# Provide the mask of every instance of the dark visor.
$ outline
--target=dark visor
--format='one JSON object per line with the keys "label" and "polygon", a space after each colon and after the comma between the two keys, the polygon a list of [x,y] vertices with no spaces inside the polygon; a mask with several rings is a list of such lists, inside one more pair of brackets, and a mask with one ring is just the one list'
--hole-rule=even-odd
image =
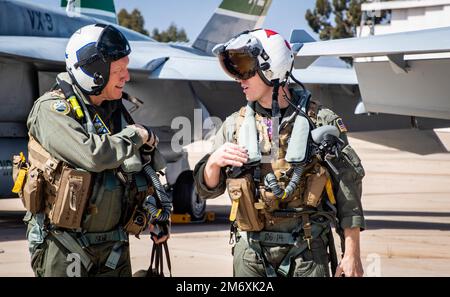
{"label": "dark visor", "polygon": [[[118,30],[112,26],[108,25],[104,27],[104,28],[100,36],[95,45],[96,52],[90,56],[75,63],[74,66],[76,68],[85,66],[90,64],[100,59],[101,59],[105,62],[111,62],[116,61],[130,54],[131,50],[130,46],[127,40],[123,34]],[[96,25],[102,27],[104,25]]]}
{"label": "dark visor", "polygon": [[128,42],[124,35],[117,29],[112,26],[108,25],[103,30],[97,42],[96,46],[99,53],[102,59],[106,62],[110,62],[118,60],[130,54],[131,50]]}
{"label": "dark visor", "polygon": [[256,74],[258,67],[258,62],[257,58],[248,51],[236,50],[224,50],[218,55],[220,63],[223,69],[232,77],[236,79],[244,80],[248,79],[252,77]]}

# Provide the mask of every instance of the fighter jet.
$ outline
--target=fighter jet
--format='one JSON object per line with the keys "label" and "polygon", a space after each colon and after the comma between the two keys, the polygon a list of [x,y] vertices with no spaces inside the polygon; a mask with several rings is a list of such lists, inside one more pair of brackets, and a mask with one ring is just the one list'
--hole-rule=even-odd
{"label": "fighter jet", "polygon": [[[0,197],[12,197],[11,156],[21,151],[26,153],[27,133],[25,122],[34,100],[54,85],[56,74],[65,70],[64,55],[68,39],[75,30],[87,24],[100,23],[112,24],[122,31],[130,41],[132,51],[129,64],[131,79],[126,88],[127,93],[139,98],[134,105],[127,105],[136,121],[151,126],[160,137],[160,148],[167,161],[166,177],[169,188],[173,189],[174,209],[176,213],[189,213],[194,220],[204,218],[205,202],[199,199],[193,186],[192,169],[188,162],[187,153],[182,147],[194,140],[200,140],[222,120],[243,105],[245,98],[239,85],[226,76],[210,50],[215,44],[223,42],[243,31],[261,27],[272,0],[224,0],[196,39],[192,44],[172,43],[159,43],[146,36],[117,25],[113,1],[102,1],[102,6],[96,1],[62,1],[65,10],[16,1],[0,0],[0,98],[2,105],[0,112]],[[378,115],[368,117],[354,115],[354,110],[360,99],[355,72],[352,68],[337,59],[325,59],[321,58],[307,69],[294,71],[294,75],[302,81],[312,92],[314,97],[335,110],[344,118],[349,129],[356,131],[363,129],[404,128],[410,127],[409,117]],[[290,41],[296,50],[303,48],[315,40],[303,31],[294,31]]]}

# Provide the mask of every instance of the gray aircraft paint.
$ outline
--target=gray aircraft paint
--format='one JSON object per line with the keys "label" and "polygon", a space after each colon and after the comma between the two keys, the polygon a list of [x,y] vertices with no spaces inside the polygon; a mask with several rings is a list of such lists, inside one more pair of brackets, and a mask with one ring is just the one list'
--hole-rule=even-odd
{"label": "gray aircraft paint", "polygon": [[450,120],[450,86],[447,81],[450,74],[450,27],[439,28],[356,38],[309,43],[305,44],[296,56],[294,67],[299,68],[306,68],[316,59],[321,56],[353,57],[356,72],[365,108],[369,112],[375,112]]}

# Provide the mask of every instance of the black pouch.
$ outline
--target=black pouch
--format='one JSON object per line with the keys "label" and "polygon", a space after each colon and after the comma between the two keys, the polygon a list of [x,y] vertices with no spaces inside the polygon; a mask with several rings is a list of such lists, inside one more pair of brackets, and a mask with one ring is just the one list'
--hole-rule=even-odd
{"label": "black pouch", "polygon": [[346,145],[342,150],[342,155],[345,162],[345,167],[352,169],[355,173],[357,177],[362,178],[365,176],[365,172],[360,159],[356,153],[350,145]]}

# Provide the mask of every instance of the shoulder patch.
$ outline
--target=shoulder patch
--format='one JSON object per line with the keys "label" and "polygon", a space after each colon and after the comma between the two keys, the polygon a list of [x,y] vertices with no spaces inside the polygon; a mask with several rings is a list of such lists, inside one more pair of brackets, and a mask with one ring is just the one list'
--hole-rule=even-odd
{"label": "shoulder patch", "polygon": [[70,112],[70,106],[66,100],[56,100],[56,101],[52,103],[51,108],[52,111],[66,115]]}
{"label": "shoulder patch", "polygon": [[347,132],[348,131],[341,118],[337,118],[335,121],[336,126],[338,127],[341,133]]}
{"label": "shoulder patch", "polygon": [[94,128],[95,128],[98,135],[101,135],[106,134],[111,135],[111,132],[98,114],[95,114],[93,121]]}

